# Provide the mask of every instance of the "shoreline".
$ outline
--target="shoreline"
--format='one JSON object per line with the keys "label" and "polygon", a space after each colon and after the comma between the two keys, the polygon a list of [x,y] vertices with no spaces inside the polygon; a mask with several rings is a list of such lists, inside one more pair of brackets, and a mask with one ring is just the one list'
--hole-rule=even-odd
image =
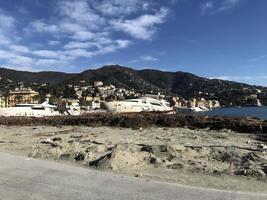
{"label": "shoreline", "polygon": [[117,114],[112,114],[94,113],[94,114],[75,116],[57,116],[37,118],[33,117],[0,117],[0,125],[17,126],[75,126],[102,127],[100,126],[113,127],[131,128],[135,129],[154,127],[179,128],[200,129],[223,130],[237,131],[243,133],[262,134],[267,136],[267,120],[265,120],[253,117],[242,117],[220,116],[193,115],[187,114],[174,115],[170,114],[154,113],[139,113]]}

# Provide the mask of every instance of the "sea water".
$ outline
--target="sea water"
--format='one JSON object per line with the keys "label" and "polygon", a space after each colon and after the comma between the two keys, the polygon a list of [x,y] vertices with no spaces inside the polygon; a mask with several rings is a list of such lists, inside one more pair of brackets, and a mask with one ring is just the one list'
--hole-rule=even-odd
{"label": "sea water", "polygon": [[238,107],[222,108],[214,109],[210,111],[198,113],[199,114],[204,115],[215,116],[213,115],[224,116],[228,116],[247,117],[255,117],[267,120],[267,106],[263,106],[259,107]]}

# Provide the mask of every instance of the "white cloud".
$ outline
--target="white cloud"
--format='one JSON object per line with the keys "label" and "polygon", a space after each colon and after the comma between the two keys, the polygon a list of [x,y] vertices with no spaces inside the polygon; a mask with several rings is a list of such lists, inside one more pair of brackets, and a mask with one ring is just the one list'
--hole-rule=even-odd
{"label": "white cloud", "polygon": [[137,59],[129,61],[128,63],[132,64],[136,63],[145,62],[154,62],[158,61],[158,57],[157,59],[156,57],[147,55],[148,56],[141,56]]}
{"label": "white cloud", "polygon": [[206,2],[200,6],[201,11],[201,15],[211,15],[215,14],[220,13],[227,10],[232,9],[239,5],[242,0],[212,0],[214,1],[210,1]]}
{"label": "white cloud", "polygon": [[[1,30],[10,30],[14,28],[15,26],[15,19],[13,17],[5,15],[0,13],[0,26]],[[0,11],[1,13],[1,8]]]}
{"label": "white cloud", "polygon": [[99,53],[100,54],[104,54],[113,52],[119,49],[125,48],[129,46],[131,43],[130,41],[126,40],[116,40],[111,43],[111,44],[101,47],[101,49],[100,49],[96,52],[98,56]]}
{"label": "white cloud", "polygon": [[48,45],[53,46],[59,45],[61,42],[56,40],[50,40],[52,41],[48,41]]}
{"label": "white cloud", "polygon": [[10,48],[9,49],[15,52],[24,53],[29,53],[30,51],[28,47],[21,45],[12,45],[8,47]]}
{"label": "white cloud", "polygon": [[6,50],[0,50],[0,59],[10,66],[17,66],[26,67],[28,68],[33,65],[34,62],[32,58],[25,56],[23,56],[15,52],[10,51]]}
{"label": "white cloud", "polygon": [[32,66],[34,62],[32,58],[30,57],[18,55],[15,55],[11,60],[10,58],[9,62],[11,65],[15,65],[28,66],[26,67]]}
{"label": "white cloud", "polygon": [[79,0],[73,1],[68,0],[64,1],[60,1],[58,4],[58,10],[60,15],[69,19],[76,23],[84,26],[90,29],[98,29],[100,25],[105,23],[105,18],[104,18],[99,15],[95,13],[93,9],[91,9],[87,1],[83,0]]}
{"label": "white cloud", "polygon": [[156,12],[153,16],[153,14],[149,14],[143,15],[135,19],[127,20],[114,20],[110,23],[114,26],[115,29],[126,32],[127,33],[136,38],[141,39],[151,39],[156,30],[156,25],[161,24],[163,23],[168,13],[168,9],[164,8],[161,8],[160,11]]}
{"label": "white cloud", "polygon": [[0,45],[8,45],[12,43],[12,40],[18,40],[17,33],[15,27],[16,29],[16,21],[14,17],[7,15],[0,7]]}
{"label": "white cloud", "polygon": [[59,28],[58,32],[65,33],[70,33],[72,34],[76,32],[82,32],[87,30],[86,28],[79,24],[69,21],[64,20],[66,21],[62,22],[60,21],[58,26]]}
{"label": "white cloud", "polygon": [[123,0],[125,1],[119,0],[106,0],[102,1],[95,1],[95,4],[94,2],[93,6],[104,15],[111,16],[116,16],[127,15],[138,12],[138,11],[142,10],[146,10],[149,8],[150,4],[147,2],[143,0]]}
{"label": "white cloud", "polygon": [[[95,36],[105,32],[105,37],[109,38],[112,30],[116,29],[117,30],[128,33],[135,38],[144,39],[150,39],[156,31],[158,25],[163,23],[168,13],[168,8],[150,9],[150,14],[143,14],[133,19],[130,14],[148,10],[146,9],[154,4],[151,4],[142,0],[130,0],[126,1],[114,0],[104,0],[99,2],[90,0],[80,0],[74,1],[66,0],[66,1],[58,1],[56,10],[60,15],[52,21],[39,19],[32,22],[30,24],[25,30],[29,33],[35,32],[44,33],[48,33],[55,37],[68,37],[74,40],[81,41],[92,40]],[[113,16],[102,16],[98,13],[102,12]],[[119,14],[119,19],[115,18]],[[153,9],[153,15],[151,12]],[[131,19],[126,19],[130,17]]]}
{"label": "white cloud", "polygon": [[24,32],[30,33],[30,34],[34,32],[44,33],[48,33],[52,34],[55,33],[59,33],[60,31],[60,29],[58,25],[54,24],[49,24],[45,22],[42,20],[35,20],[29,24],[24,30],[26,31]]}
{"label": "white cloud", "polygon": [[67,63],[69,63],[63,60],[55,59],[38,59],[36,63],[34,64],[37,66],[48,66],[46,65],[51,66],[66,65]]}
{"label": "white cloud", "polygon": [[[0,65],[11,66],[15,66],[19,68],[26,68],[31,69],[36,68],[41,69],[45,69],[49,66],[56,65],[57,67],[70,65],[80,58],[88,58],[113,52],[126,48],[133,44],[135,38],[142,39],[151,39],[157,30],[158,26],[165,22],[169,10],[166,8],[160,8],[160,3],[143,0],[129,0],[125,1],[117,0],[103,0],[99,1],[91,0],[59,0],[54,2],[54,10],[51,10],[51,15],[44,18],[31,18],[27,24],[22,23],[19,18],[14,18],[11,14],[0,9]],[[26,14],[31,17],[25,8],[16,6],[15,10],[21,14]],[[148,61],[155,61],[156,58],[150,57],[143,57],[142,59]],[[129,36],[117,34],[117,31],[128,33]],[[25,27],[22,32],[18,27],[22,25]],[[46,38],[41,42],[40,38]]]}
{"label": "white cloud", "polygon": [[60,54],[60,53],[56,51],[44,50],[36,50],[38,51],[33,51],[32,54],[36,56],[48,58],[59,58]]}
{"label": "white cloud", "polygon": [[245,82],[251,84],[263,85],[263,80],[267,80],[267,75],[263,75],[259,76],[255,75],[257,76],[222,76],[214,77],[210,77],[210,79],[216,79],[232,81],[239,82]]}
{"label": "white cloud", "polygon": [[72,41],[70,42],[63,46],[65,47],[62,48],[67,49],[86,49],[91,47],[95,45],[91,42],[80,42]]}
{"label": "white cloud", "polygon": [[0,33],[0,45],[7,45],[11,43],[11,41],[7,36],[3,35]]}
{"label": "white cloud", "polygon": [[142,55],[141,60],[146,61],[158,61],[158,58],[151,56],[143,56]]}
{"label": "white cloud", "polygon": [[91,52],[84,49],[71,49],[73,50],[68,50],[63,53],[65,54],[71,58],[74,59],[81,57],[84,57],[88,58],[93,56],[96,54],[93,52]]}
{"label": "white cloud", "polygon": [[72,39],[80,41],[84,41],[89,40],[94,38],[95,34],[91,32],[87,31],[78,31],[80,32],[75,32],[74,35],[71,36]]}
{"label": "white cloud", "polygon": [[207,2],[201,5],[201,14],[203,15],[207,13],[211,10],[214,9],[214,3],[212,2]]}

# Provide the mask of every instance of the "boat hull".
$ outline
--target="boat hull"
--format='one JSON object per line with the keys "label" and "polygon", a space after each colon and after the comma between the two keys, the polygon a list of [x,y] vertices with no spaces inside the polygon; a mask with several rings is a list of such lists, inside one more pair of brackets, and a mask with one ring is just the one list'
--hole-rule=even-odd
{"label": "boat hull", "polygon": [[172,112],[173,110],[172,108],[168,107],[158,106],[158,107],[145,104],[128,102],[120,101],[114,101],[112,102],[105,102],[104,105],[107,110],[108,111],[114,113],[130,113],[149,112]]}
{"label": "boat hull", "polygon": [[12,107],[8,108],[1,108],[0,111],[0,116],[7,116],[5,117],[14,116],[20,116],[37,117],[54,116],[60,115],[60,113],[56,111],[52,111],[49,109],[39,110],[35,110],[29,107],[30,108],[18,107]]}

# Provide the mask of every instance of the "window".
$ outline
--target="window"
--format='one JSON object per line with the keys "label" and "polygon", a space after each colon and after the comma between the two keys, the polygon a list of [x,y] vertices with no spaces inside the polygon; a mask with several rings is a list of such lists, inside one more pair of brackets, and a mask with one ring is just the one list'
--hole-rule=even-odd
{"label": "window", "polygon": [[157,106],[162,106],[160,103],[150,102],[152,105]]}

